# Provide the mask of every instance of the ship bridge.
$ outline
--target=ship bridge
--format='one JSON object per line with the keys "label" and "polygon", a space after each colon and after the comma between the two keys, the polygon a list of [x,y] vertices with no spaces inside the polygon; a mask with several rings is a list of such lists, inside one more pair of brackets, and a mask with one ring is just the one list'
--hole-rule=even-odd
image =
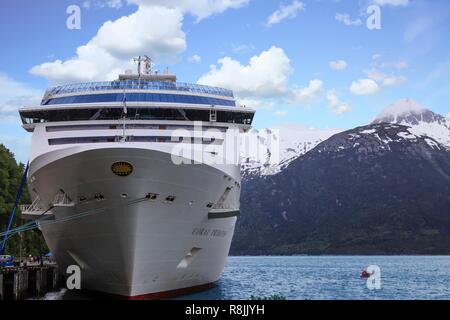
{"label": "ship bridge", "polygon": [[157,102],[174,103],[197,104],[215,105],[228,106],[232,107],[236,106],[233,94],[231,90],[208,86],[195,84],[162,81],[156,77],[157,81],[144,78],[145,79],[135,79],[119,80],[107,82],[92,82],[53,87],[47,90],[41,103],[42,106],[58,105],[65,104],[80,104],[102,102],[121,102],[125,99],[128,102]]}
{"label": "ship bridge", "polygon": [[152,71],[152,61],[147,57],[140,57],[136,59],[138,63],[138,73],[133,75],[130,71],[120,75],[115,81],[90,82],[57,86],[49,88],[45,93],[40,105],[20,108],[20,113],[25,130],[33,131],[36,124],[51,122],[107,121],[124,119],[124,116],[128,120],[191,121],[214,122],[227,124],[231,123],[250,127],[254,114],[254,110],[238,105],[231,90],[205,85],[177,82],[177,77],[167,71],[161,74]]}

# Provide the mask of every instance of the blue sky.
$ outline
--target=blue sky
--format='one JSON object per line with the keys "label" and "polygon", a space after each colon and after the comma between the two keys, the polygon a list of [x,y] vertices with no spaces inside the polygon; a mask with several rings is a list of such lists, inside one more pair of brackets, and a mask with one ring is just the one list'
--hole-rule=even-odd
{"label": "blue sky", "polygon": [[[110,80],[119,72],[132,67],[130,60],[134,55],[145,54],[154,56],[160,71],[167,66],[184,82],[197,82],[231,88],[242,103],[258,109],[254,124],[258,129],[288,123],[296,123],[315,128],[350,128],[368,123],[386,106],[397,100],[408,97],[442,115],[450,114],[450,43],[447,38],[450,27],[450,2],[443,0],[428,1],[420,0],[227,0],[74,0],[64,1],[45,0],[37,1],[16,0],[3,4],[0,13],[0,40],[3,45],[0,54],[0,142],[8,146],[22,162],[27,160],[30,135],[21,128],[16,109],[20,106],[36,104],[45,89],[49,84],[95,80]],[[78,5],[81,11],[80,29],[69,30],[65,24],[69,16],[66,12],[69,5]],[[377,5],[381,13],[381,29],[369,30],[366,24],[368,17],[366,10],[371,5]]]}

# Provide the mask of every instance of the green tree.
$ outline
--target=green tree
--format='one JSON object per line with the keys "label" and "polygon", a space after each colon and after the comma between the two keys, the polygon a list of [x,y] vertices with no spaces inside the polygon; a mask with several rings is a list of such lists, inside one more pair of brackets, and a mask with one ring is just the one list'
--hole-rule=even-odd
{"label": "green tree", "polygon": [[[17,163],[12,152],[0,143],[0,231],[6,230],[8,219],[11,211],[14,205],[16,196],[25,167],[22,163]],[[32,230],[9,238],[5,249],[5,253],[18,256],[20,252],[20,244],[22,241],[22,255],[41,255],[49,251],[43,237],[39,230]],[[17,209],[13,222],[13,227],[19,226],[23,223],[20,212],[20,208]],[[31,202],[26,185],[22,194],[20,203],[25,204]]]}

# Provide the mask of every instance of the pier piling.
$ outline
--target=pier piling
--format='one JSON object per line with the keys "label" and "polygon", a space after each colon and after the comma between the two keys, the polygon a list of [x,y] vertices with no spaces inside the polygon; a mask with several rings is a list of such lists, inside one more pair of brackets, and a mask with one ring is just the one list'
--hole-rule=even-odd
{"label": "pier piling", "polygon": [[0,269],[0,300],[21,300],[33,297],[37,297],[45,295],[48,292],[58,290],[61,282],[59,269],[55,266],[31,266],[33,267],[4,268]]}
{"label": "pier piling", "polygon": [[36,277],[36,292],[37,296],[40,296],[45,294],[47,290],[47,269],[43,269],[45,268],[37,270]]}
{"label": "pier piling", "polygon": [[17,270],[13,275],[13,298],[14,300],[18,300],[25,299],[27,296],[28,282],[28,271],[24,270]]}
{"label": "pier piling", "polygon": [[4,289],[3,282],[3,275],[4,274],[0,273],[0,301],[3,300],[4,300],[4,291],[3,287]]}
{"label": "pier piling", "polygon": [[59,269],[57,268],[49,268],[48,271],[48,276],[47,274],[48,279],[47,281],[49,290],[54,290],[59,288],[59,279],[60,281],[59,274]]}

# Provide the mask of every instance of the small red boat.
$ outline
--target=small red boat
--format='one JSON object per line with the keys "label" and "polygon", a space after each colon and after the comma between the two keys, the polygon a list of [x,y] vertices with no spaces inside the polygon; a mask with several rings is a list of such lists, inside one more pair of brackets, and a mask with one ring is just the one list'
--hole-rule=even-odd
{"label": "small red boat", "polygon": [[372,274],[367,271],[368,270],[363,270],[360,275],[361,278],[369,278]]}

